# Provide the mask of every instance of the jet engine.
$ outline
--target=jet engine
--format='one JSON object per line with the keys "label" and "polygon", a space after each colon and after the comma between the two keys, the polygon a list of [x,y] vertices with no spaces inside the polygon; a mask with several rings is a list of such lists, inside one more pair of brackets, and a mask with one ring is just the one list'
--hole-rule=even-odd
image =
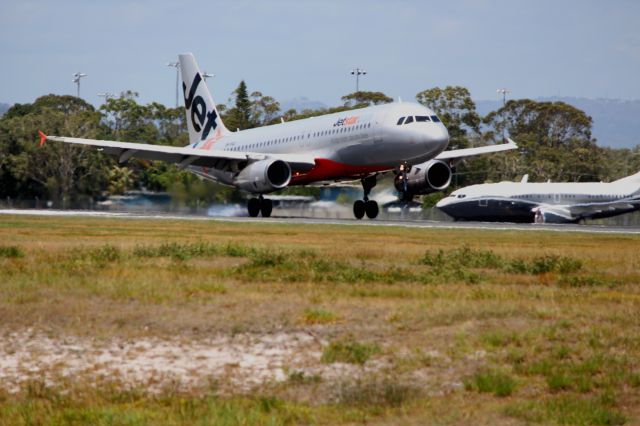
{"label": "jet engine", "polygon": [[254,162],[249,164],[239,172],[234,180],[234,184],[243,190],[253,193],[268,193],[285,187],[289,184],[292,175],[290,165],[284,161],[277,159],[267,159]]}
{"label": "jet engine", "polygon": [[446,163],[439,160],[431,160],[424,163],[412,166],[407,172],[401,171],[397,173],[394,181],[394,185],[397,191],[404,194],[417,195],[423,195],[443,190],[447,188],[451,183],[452,173],[451,169]]}
{"label": "jet engine", "polygon": [[578,221],[580,217],[571,217],[570,212],[564,209],[560,208],[554,208],[556,209],[541,207],[537,207],[532,210],[534,214],[533,222],[539,224],[550,223],[559,224],[570,223],[574,223]]}

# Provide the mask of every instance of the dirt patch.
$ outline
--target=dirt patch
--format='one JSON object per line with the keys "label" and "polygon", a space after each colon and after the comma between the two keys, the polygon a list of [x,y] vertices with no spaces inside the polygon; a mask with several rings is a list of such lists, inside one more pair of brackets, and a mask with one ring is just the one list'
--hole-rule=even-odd
{"label": "dirt patch", "polygon": [[32,331],[6,333],[0,344],[0,381],[7,392],[17,393],[24,382],[31,380],[43,380],[50,385],[76,376],[95,380],[111,378],[129,386],[145,386],[150,392],[159,391],[169,386],[182,391],[194,391],[211,388],[213,383],[219,391],[227,393],[243,393],[265,384],[283,382],[294,372],[317,376],[328,382],[375,372],[384,367],[384,360],[372,360],[361,366],[340,363],[324,364],[320,362],[323,346],[328,343],[310,333],[301,332],[266,334],[240,334],[199,340],[150,338],[122,339],[116,337],[102,340],[70,336],[52,336]]}

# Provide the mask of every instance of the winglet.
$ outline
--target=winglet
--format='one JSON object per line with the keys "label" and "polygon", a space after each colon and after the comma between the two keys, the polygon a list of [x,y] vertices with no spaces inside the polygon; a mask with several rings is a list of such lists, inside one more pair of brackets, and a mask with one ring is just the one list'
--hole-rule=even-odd
{"label": "winglet", "polygon": [[42,147],[47,139],[47,136],[40,130],[38,130],[38,131],[40,138],[40,144],[38,144]]}

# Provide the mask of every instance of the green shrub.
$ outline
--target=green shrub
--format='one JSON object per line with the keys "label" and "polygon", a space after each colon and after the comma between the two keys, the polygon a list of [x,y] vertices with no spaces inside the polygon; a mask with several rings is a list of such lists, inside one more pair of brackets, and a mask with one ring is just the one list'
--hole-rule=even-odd
{"label": "green shrub", "polygon": [[88,253],[93,261],[99,263],[106,263],[119,261],[123,257],[120,249],[112,245],[105,245],[98,248],[92,250]]}
{"label": "green shrub", "polygon": [[420,260],[419,263],[434,268],[461,267],[495,269],[500,267],[504,260],[500,256],[489,250],[474,250],[467,246],[462,247],[450,250],[446,252],[441,249],[434,253],[427,251]]}
{"label": "green shrub", "polygon": [[405,384],[402,384],[387,378],[380,380],[373,379],[365,380],[358,380],[352,383],[343,382],[339,387],[337,398],[339,403],[349,406],[354,406],[397,407],[401,405],[412,397],[417,394],[417,389]]}
{"label": "green shrub", "polygon": [[293,384],[307,384],[318,383],[322,381],[322,377],[316,374],[312,375],[308,375],[303,372],[305,371],[294,371],[290,373],[289,372],[288,381]]}
{"label": "green shrub", "polygon": [[16,246],[0,246],[0,258],[19,258],[24,257],[24,252],[20,247]]}
{"label": "green shrub", "polygon": [[169,242],[163,243],[158,246],[136,246],[133,251],[134,256],[141,257],[170,257],[177,260],[187,260],[194,257],[206,257],[220,254],[222,250],[215,244],[199,241],[200,242],[185,243]]}
{"label": "green shrub", "polygon": [[572,387],[573,381],[568,375],[561,371],[557,371],[550,374],[546,377],[546,381],[549,388],[553,392],[557,392],[570,389]]}
{"label": "green shrub", "polygon": [[332,323],[338,320],[338,316],[331,312],[321,309],[305,309],[303,316],[303,321],[307,324],[327,324]]}
{"label": "green shrub", "polygon": [[627,420],[624,415],[611,407],[611,403],[600,398],[581,399],[571,396],[564,396],[557,398],[553,398],[542,401],[534,401],[516,402],[507,406],[504,411],[506,415],[529,422],[548,424],[575,425],[623,425]]}
{"label": "green shrub", "polygon": [[252,267],[268,267],[266,268],[275,267],[281,265],[287,260],[287,256],[283,253],[278,251],[263,249],[262,250],[258,250],[251,253],[249,266]]}
{"label": "green shrub", "polygon": [[374,355],[380,352],[380,348],[375,344],[361,343],[351,340],[340,340],[331,342],[324,350],[321,359],[322,362],[327,363],[343,362],[344,363],[358,364],[362,365]]}
{"label": "green shrub", "polygon": [[565,285],[571,287],[591,287],[608,286],[612,286],[616,284],[613,282],[608,282],[600,278],[591,276],[562,276],[559,282],[561,285]]}
{"label": "green shrub", "polygon": [[468,390],[473,390],[484,393],[492,393],[496,396],[503,397],[511,395],[515,389],[516,385],[516,381],[510,374],[495,370],[487,370],[489,371],[479,372],[469,379],[465,381],[465,388]]}

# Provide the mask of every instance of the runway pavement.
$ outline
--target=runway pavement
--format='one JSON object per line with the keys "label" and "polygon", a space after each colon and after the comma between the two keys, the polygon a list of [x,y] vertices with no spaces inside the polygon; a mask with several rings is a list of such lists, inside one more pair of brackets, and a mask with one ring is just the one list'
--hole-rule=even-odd
{"label": "runway pavement", "polygon": [[151,220],[183,220],[237,222],[242,223],[302,224],[307,225],[370,226],[404,227],[411,228],[494,230],[524,231],[537,232],[542,231],[617,234],[628,235],[640,235],[640,227],[620,227],[596,225],[552,224],[524,224],[481,222],[455,222],[393,219],[379,220],[333,219],[298,217],[283,217],[261,218],[239,217],[221,217],[186,215],[179,215],[168,213],[130,213],[76,210],[53,210],[49,209],[37,210],[0,209],[0,215],[52,216],[59,217],[96,217]]}

